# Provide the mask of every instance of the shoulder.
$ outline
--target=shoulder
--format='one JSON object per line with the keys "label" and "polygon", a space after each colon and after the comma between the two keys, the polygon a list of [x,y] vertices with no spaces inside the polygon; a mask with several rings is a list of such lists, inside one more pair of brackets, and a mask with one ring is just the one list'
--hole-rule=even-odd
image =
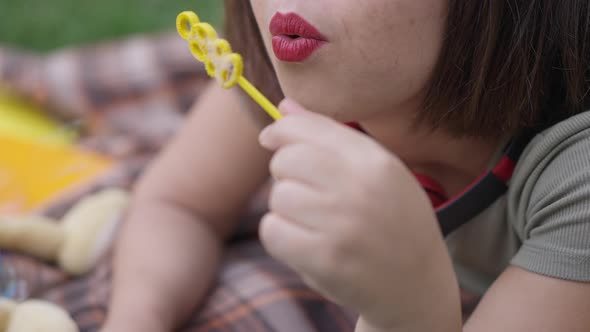
{"label": "shoulder", "polygon": [[547,199],[548,194],[557,190],[568,191],[573,186],[590,185],[590,181],[582,181],[582,177],[590,176],[590,110],[569,118],[556,124],[535,136],[526,148],[520,158],[511,181],[508,195],[509,215],[512,219],[516,219],[516,223],[521,223],[539,208],[550,203]]}
{"label": "shoulder", "polygon": [[[579,260],[590,262],[590,219],[590,112],[584,112],[556,124],[537,135],[526,148],[518,163],[513,176],[508,194],[508,218],[523,244],[521,251],[517,256],[516,261],[523,264],[516,264],[531,269],[535,268],[553,270],[572,263],[572,268],[565,272],[568,275],[579,269],[574,267],[574,261]],[[590,268],[588,274],[579,278],[590,279]],[[555,277],[566,278],[560,271]],[[543,274],[554,275],[547,272]]]}

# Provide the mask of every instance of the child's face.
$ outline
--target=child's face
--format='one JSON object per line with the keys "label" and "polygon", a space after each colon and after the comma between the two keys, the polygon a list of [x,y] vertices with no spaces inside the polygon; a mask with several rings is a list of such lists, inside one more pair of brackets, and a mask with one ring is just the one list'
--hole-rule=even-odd
{"label": "child's face", "polygon": [[[446,19],[447,0],[250,0],[269,55],[275,68],[281,85],[286,95],[314,111],[326,114],[344,121],[361,121],[378,113],[396,110],[410,110],[419,104],[440,52]],[[294,13],[313,25],[326,41],[312,53],[318,43],[312,40],[301,43],[290,40],[285,36],[275,37],[275,50],[270,25],[277,13],[287,14]],[[274,35],[283,33],[290,20],[288,16],[282,20],[274,20],[275,28]],[[319,37],[308,29],[300,32],[311,39]],[[276,53],[277,42],[281,49]]]}

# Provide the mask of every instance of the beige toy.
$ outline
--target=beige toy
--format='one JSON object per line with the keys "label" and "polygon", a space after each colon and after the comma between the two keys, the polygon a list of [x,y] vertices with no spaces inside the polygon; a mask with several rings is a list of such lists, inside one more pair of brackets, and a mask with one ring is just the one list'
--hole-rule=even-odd
{"label": "beige toy", "polygon": [[[88,197],[82,200],[69,211],[60,222],[39,216],[0,218],[0,249],[15,251],[31,255],[44,260],[55,262],[68,273],[74,275],[81,275],[92,269],[97,261],[111,245],[115,231],[128,203],[128,195],[125,191],[110,189]],[[0,299],[0,332],[79,332],[78,328],[64,309],[45,301],[29,300],[19,303],[8,299]]]}
{"label": "beige toy", "polygon": [[48,302],[34,300],[30,300],[19,303],[6,299],[0,299],[0,332],[79,332],[77,325],[64,310],[59,307]]}
{"label": "beige toy", "polygon": [[60,222],[39,216],[31,216],[16,218],[0,218],[0,249],[25,253],[41,259],[58,263],[63,270],[72,275],[80,275],[89,271],[110,246],[122,214],[128,203],[128,194],[122,190],[111,189],[89,196],[82,200],[69,211]]}

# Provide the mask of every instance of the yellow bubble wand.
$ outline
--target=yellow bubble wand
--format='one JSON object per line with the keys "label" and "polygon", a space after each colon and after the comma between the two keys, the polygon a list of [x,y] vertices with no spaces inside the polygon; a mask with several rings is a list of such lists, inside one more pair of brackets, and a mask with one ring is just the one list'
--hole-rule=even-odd
{"label": "yellow bubble wand", "polygon": [[257,89],[243,76],[243,60],[241,55],[233,52],[228,41],[223,39],[219,38],[214,28],[209,23],[201,22],[196,13],[190,11],[186,11],[179,14],[176,21],[177,30],[180,36],[187,41],[192,55],[199,61],[204,63],[208,75],[217,79],[223,88],[229,89],[237,84],[275,120],[279,120],[282,116],[278,109]]}

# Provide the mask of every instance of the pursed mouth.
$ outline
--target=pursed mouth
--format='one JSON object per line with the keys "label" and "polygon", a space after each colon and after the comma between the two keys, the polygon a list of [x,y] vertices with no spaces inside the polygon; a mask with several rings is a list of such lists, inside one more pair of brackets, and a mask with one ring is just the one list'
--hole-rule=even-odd
{"label": "pursed mouth", "polygon": [[280,35],[293,39],[305,38],[306,39],[313,39],[321,41],[328,41],[317,28],[300,16],[294,13],[283,14],[281,13],[276,13],[271,20],[269,28],[272,36],[275,37]]}
{"label": "pursed mouth", "polygon": [[285,35],[279,35],[272,38],[272,43],[274,54],[279,60],[287,62],[302,62],[310,57],[327,42],[319,40],[299,37],[295,39]]}
{"label": "pursed mouth", "polygon": [[293,13],[284,14],[280,13],[276,13],[273,17],[270,24],[270,30],[272,37],[273,50],[277,58],[282,61],[289,62],[301,62],[305,60],[315,53],[320,47],[327,43],[327,40],[318,29],[297,14]]}

